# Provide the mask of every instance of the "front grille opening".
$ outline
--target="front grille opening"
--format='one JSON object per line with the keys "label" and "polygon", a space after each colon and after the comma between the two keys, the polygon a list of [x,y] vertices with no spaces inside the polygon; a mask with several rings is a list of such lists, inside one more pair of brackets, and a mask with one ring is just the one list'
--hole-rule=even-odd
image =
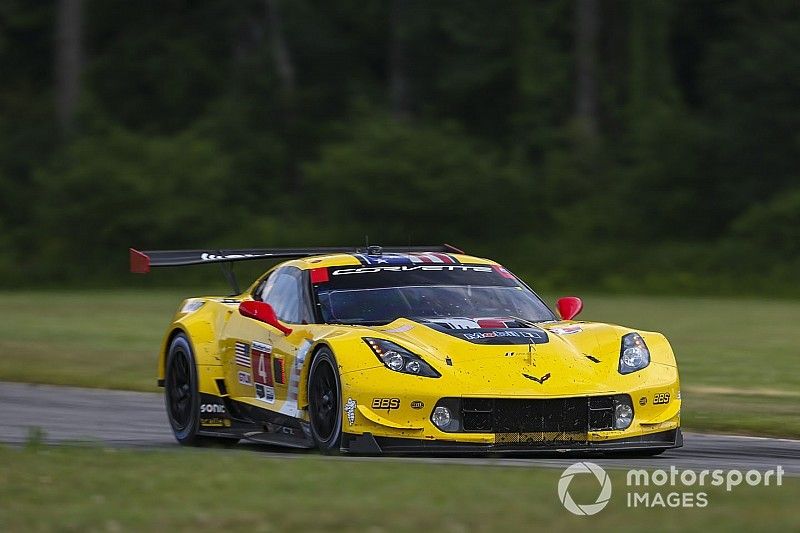
{"label": "front grille opening", "polygon": [[555,398],[549,399],[522,399],[462,398],[461,410],[464,432],[498,433],[497,442],[522,443],[572,442],[586,440],[588,431],[613,429],[614,396],[596,397]]}

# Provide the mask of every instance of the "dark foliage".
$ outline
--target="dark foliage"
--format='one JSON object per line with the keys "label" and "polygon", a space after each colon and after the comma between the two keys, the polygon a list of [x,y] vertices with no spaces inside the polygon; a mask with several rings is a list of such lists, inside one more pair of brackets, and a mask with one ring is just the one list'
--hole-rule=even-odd
{"label": "dark foliage", "polygon": [[795,0],[663,1],[562,0],[493,2],[208,0],[143,2],[82,0],[80,91],[70,129],[64,129],[54,65],[65,34],[58,16],[65,0],[50,3],[4,0],[0,5],[0,273],[3,285],[123,281],[126,248],[231,245],[285,245],[383,243],[455,242],[500,259],[541,285],[728,292],[783,291],[800,273],[800,5]]}

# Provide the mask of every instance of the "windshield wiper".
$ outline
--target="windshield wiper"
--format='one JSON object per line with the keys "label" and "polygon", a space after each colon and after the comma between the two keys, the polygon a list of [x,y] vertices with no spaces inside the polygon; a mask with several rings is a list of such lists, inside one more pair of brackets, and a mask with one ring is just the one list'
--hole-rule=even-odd
{"label": "windshield wiper", "polygon": [[538,327],[536,322],[511,315],[509,315],[509,318],[511,318],[517,321],[532,327]]}

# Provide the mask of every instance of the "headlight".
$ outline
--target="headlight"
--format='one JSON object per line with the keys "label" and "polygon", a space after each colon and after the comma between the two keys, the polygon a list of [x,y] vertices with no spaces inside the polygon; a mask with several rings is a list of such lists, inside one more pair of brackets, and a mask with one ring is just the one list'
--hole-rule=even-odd
{"label": "headlight", "polygon": [[634,332],[623,336],[621,346],[619,364],[619,372],[622,374],[628,374],[642,369],[648,366],[650,362],[650,353],[643,339],[639,334]]}
{"label": "headlight", "polygon": [[363,339],[368,345],[383,364],[389,369],[397,372],[420,376],[437,378],[441,375],[417,355],[407,350],[401,346],[388,340],[368,337]]}

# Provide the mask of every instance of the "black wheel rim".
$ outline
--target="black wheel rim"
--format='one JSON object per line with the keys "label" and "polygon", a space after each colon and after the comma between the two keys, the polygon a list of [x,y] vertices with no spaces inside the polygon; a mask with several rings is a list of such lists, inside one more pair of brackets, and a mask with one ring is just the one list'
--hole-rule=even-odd
{"label": "black wheel rim", "polygon": [[189,425],[191,417],[191,402],[192,396],[191,379],[191,375],[188,358],[185,352],[179,349],[173,355],[167,385],[167,395],[170,417],[176,429],[180,431],[184,429]]}
{"label": "black wheel rim", "polygon": [[339,406],[338,389],[334,372],[330,364],[323,360],[315,370],[311,390],[311,406],[315,432],[320,440],[327,441],[331,438],[336,429],[336,423],[339,412]]}

